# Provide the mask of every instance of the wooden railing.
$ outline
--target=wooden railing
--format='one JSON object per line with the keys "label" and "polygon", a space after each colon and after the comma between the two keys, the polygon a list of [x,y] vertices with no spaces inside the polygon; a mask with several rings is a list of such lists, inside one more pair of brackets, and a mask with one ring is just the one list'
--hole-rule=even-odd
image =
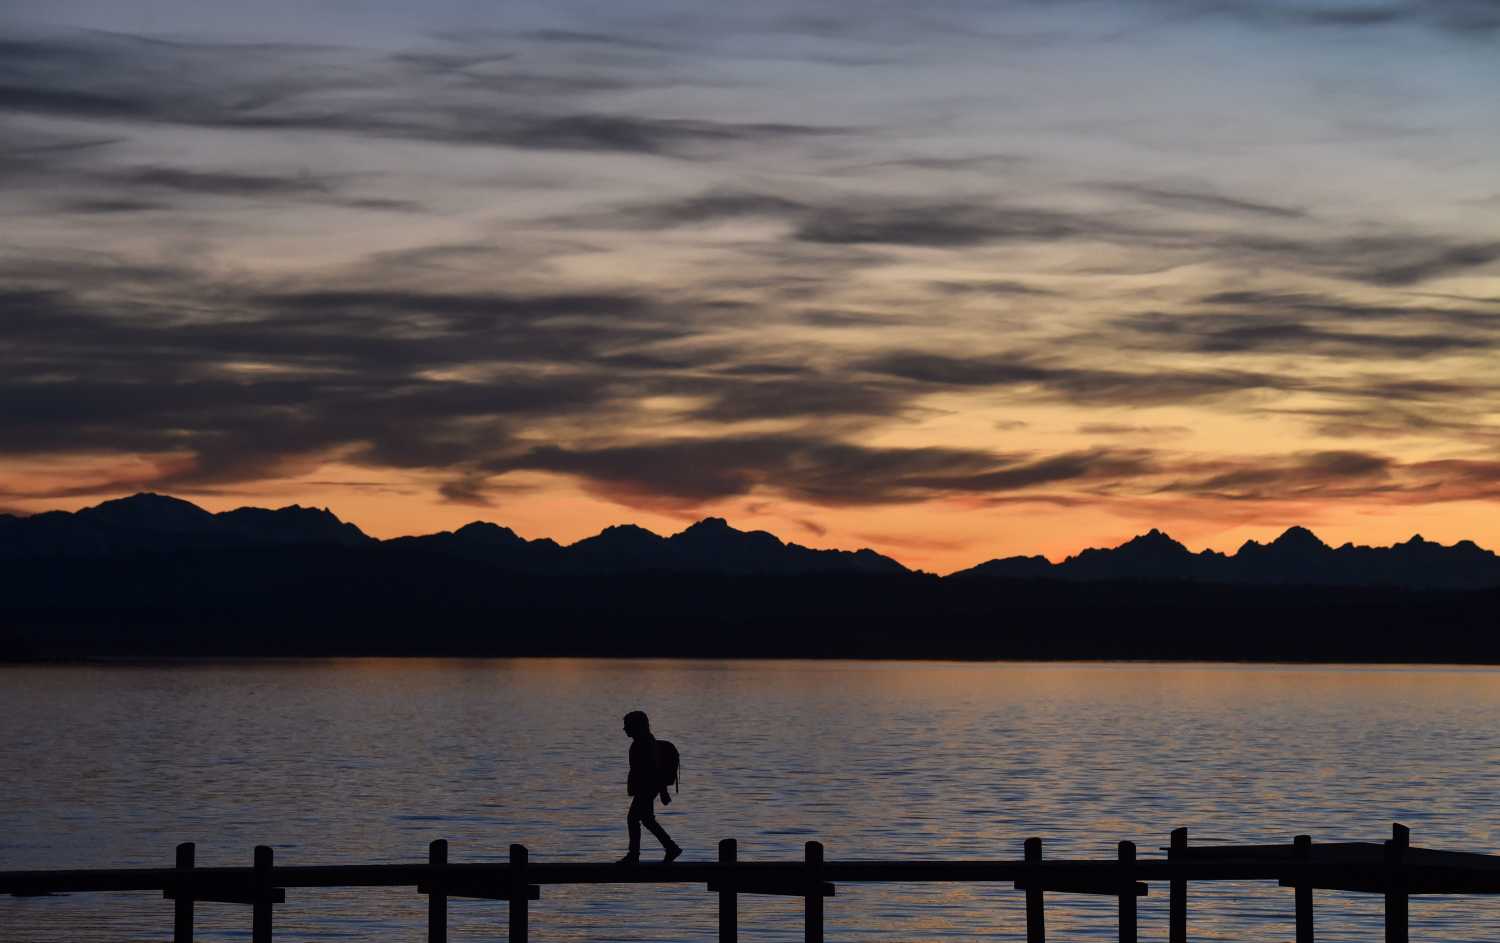
{"label": "wooden railing", "polygon": [[429,898],[428,942],[446,943],[448,898],[475,898],[508,901],[510,943],[525,943],[529,935],[529,905],[546,885],[702,883],[719,898],[718,940],[733,943],[738,935],[738,894],[769,894],[804,898],[806,942],[822,943],[825,898],[834,896],[837,882],[937,883],[1011,883],[1025,893],[1027,943],[1045,942],[1045,894],[1087,894],[1117,897],[1120,943],[1137,943],[1136,899],[1154,882],[1169,882],[1169,943],[1186,943],[1188,884],[1194,882],[1270,880],[1294,889],[1296,943],[1313,943],[1315,889],[1384,894],[1386,943],[1407,943],[1409,895],[1500,894],[1500,856],[1410,848],[1408,829],[1396,823],[1391,839],[1382,843],[1313,844],[1306,835],[1280,845],[1189,846],[1186,828],[1173,831],[1166,858],[1137,858],[1135,844],[1121,841],[1114,860],[1046,860],[1038,837],[1025,840],[1022,860],[828,861],[819,842],[807,841],[802,862],[740,862],[734,839],[720,841],[718,862],[655,864],[530,863],[526,847],[511,844],[508,863],[451,864],[446,840],[432,841],[426,864],[306,866],[276,866],[270,846],[256,847],[252,868],[196,868],[193,843],[179,844],[174,868],[148,869],[27,871],[0,872],[0,894],[31,895],[72,892],[159,890],[175,903],[174,943],[191,943],[197,902],[229,903],[252,908],[252,943],[271,943],[273,907],[286,901],[288,888],[412,887]]}

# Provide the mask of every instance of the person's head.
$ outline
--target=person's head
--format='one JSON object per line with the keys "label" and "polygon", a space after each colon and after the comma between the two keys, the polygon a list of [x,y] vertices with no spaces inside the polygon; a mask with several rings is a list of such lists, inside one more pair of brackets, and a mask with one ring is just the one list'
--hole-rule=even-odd
{"label": "person's head", "polygon": [[650,732],[648,717],[644,711],[636,710],[626,714],[623,719],[624,732],[631,737],[636,737]]}

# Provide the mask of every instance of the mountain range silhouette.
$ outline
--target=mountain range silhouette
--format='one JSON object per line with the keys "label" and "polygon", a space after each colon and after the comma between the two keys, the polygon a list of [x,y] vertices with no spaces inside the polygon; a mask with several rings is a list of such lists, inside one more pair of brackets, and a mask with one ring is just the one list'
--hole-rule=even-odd
{"label": "mountain range silhouette", "polygon": [[[0,560],[60,560],[275,547],[342,547],[405,555],[428,554],[457,558],[517,572],[542,573],[902,574],[912,572],[895,560],[871,550],[819,550],[787,542],[766,531],[740,531],[718,516],[705,518],[678,533],[665,537],[635,525],[616,525],[566,547],[548,538],[526,540],[507,527],[479,521],[451,531],[379,541],[327,510],[292,506],[273,510],[249,507],[214,514],[178,498],[144,492],[73,512],[54,511],[23,517],[0,515]],[[1380,586],[1445,589],[1500,587],[1500,556],[1467,540],[1446,547],[1417,536],[1391,547],[1328,546],[1307,528],[1293,525],[1268,545],[1249,540],[1231,555],[1209,549],[1195,553],[1156,528],[1113,548],[1090,548],[1055,564],[1041,556],[1016,556],[992,560],[947,576],[945,580],[971,582],[1027,581],[1201,583],[1300,586]]]}
{"label": "mountain range silhouette", "polygon": [[0,514],[0,559],[94,558],[143,553],[197,551],[274,546],[328,546],[382,548],[393,552],[442,554],[528,572],[630,573],[634,572],[813,573],[902,573],[910,571],[894,560],[866,549],[853,552],[814,549],[783,541],[766,531],[738,531],[721,518],[708,517],[667,538],[635,525],[617,525],[565,547],[548,538],[526,540],[507,527],[478,521],[453,531],[381,541],[364,534],[356,525],[342,521],[331,512],[294,505],[273,510],[247,507],[214,514],[182,499],[144,492],[73,512],[53,511],[26,517]]}
{"label": "mountain range silhouette", "polygon": [[945,577],[913,570],[872,551],[814,550],[710,517],[668,537],[626,524],[566,546],[548,539],[528,540],[498,524],[477,522],[450,532],[378,541],[326,510],[245,508],[214,514],[174,497],[137,495],[77,511],[0,518],[0,660],[255,656],[500,656],[1115,659],[1500,663],[1500,560],[1467,541],[1447,548],[1418,538],[1390,547],[1329,547],[1304,528],[1292,528],[1270,544],[1248,542],[1232,554],[1192,551],[1156,530],[1112,548],[1088,549],[1056,564],[1037,556],[994,560]]}

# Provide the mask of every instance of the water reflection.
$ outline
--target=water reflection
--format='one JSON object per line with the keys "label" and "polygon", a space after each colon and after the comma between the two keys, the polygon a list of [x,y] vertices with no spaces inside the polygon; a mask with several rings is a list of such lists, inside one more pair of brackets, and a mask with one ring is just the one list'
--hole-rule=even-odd
{"label": "water reflection", "polygon": [[[1153,854],[1173,826],[1190,825],[1194,841],[1283,841],[1302,831],[1319,840],[1380,839],[1395,818],[1412,825],[1416,844],[1495,852],[1493,778],[1500,761],[1500,673],[1483,669],[878,663],[353,660],[343,661],[1,668],[0,868],[166,865],[176,841],[196,840],[200,865],[248,864],[254,843],[275,844],[279,863],[421,861],[430,838],[449,838],[453,861],[503,860],[510,841],[526,842],[534,860],[611,860],[620,854],[625,749],[619,717],[633,707],[649,708],[655,730],[683,750],[682,793],[658,815],[692,860],[712,858],[719,837],[738,837],[742,860],[798,857],[808,836],[824,840],[830,857],[1019,857],[1023,837],[1043,835],[1049,856],[1111,856],[1122,838]],[[1022,938],[1021,895],[1007,887],[843,887],[828,907],[829,934],[884,939]],[[713,939],[714,899],[700,888],[548,888],[532,922],[554,940]],[[0,901],[7,941],[161,940],[170,926],[168,904],[150,895],[78,895],[68,898]],[[420,939],[425,900],[407,891],[294,891],[278,914],[278,939]],[[1291,892],[1264,884],[1194,888],[1190,917],[1196,937],[1289,938]],[[1481,939],[1500,922],[1500,907],[1487,901],[1414,901],[1413,937]],[[1382,924],[1379,898],[1319,894],[1319,939],[1370,939]],[[1113,900],[1058,897],[1049,904],[1049,929],[1059,938],[1112,938]],[[801,914],[795,901],[749,898],[742,905],[741,929],[748,940],[795,937]],[[454,940],[495,938],[504,906],[470,900],[453,904]],[[249,914],[205,904],[202,940],[243,938]],[[1141,901],[1142,938],[1165,937],[1165,889]]]}

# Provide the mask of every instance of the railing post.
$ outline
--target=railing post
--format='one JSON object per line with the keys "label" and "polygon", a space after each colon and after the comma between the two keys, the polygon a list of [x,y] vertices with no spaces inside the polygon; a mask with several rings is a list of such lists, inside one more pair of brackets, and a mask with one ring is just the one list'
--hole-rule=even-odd
{"label": "railing post", "polygon": [[[737,943],[737,894],[733,876],[727,873],[720,876],[721,885],[719,893],[718,936],[719,943]],[[721,865],[733,866],[737,860],[737,843],[735,839],[722,839],[718,846],[718,860]]]}
{"label": "railing post", "polygon": [[[1295,903],[1296,943],[1314,943],[1314,933],[1313,888],[1305,877],[1295,884]],[[1294,837],[1294,854],[1297,860],[1304,865],[1311,862],[1311,838],[1307,835],[1299,835]]]}
{"label": "railing post", "polygon": [[191,842],[177,844],[175,866],[181,879],[175,889],[173,943],[192,943],[194,930],[194,902],[192,889],[188,880],[195,865],[195,844]]}
{"label": "railing post", "polygon": [[[1038,868],[1031,875],[1025,894],[1026,908],[1026,925],[1027,943],[1045,943],[1045,920],[1043,891],[1040,886],[1040,868]],[[1042,862],[1042,838],[1032,836],[1023,842],[1025,864],[1036,866]]]}
{"label": "railing post", "polygon": [[510,848],[509,899],[509,943],[527,943],[529,931],[527,867],[528,851],[523,844],[511,844]]}
{"label": "railing post", "polygon": [[[1170,882],[1169,919],[1169,943],[1186,943],[1187,939],[1186,905],[1187,901],[1187,880],[1175,877]],[[1170,844],[1169,859],[1186,851],[1188,844],[1188,831],[1186,827],[1180,827],[1170,832]]]}
{"label": "railing post", "polygon": [[[447,943],[447,896],[445,892],[444,877],[435,871],[429,874],[430,888],[428,896],[429,902],[428,925],[428,943]],[[429,843],[429,865],[435,869],[448,864],[448,842],[443,839],[436,839]]]}
{"label": "railing post", "polygon": [[1118,858],[1121,868],[1120,880],[1124,883],[1119,898],[1119,943],[1137,943],[1138,935],[1137,910],[1134,875],[1135,871],[1136,848],[1133,842],[1121,841],[1118,846]]}
{"label": "railing post", "polygon": [[815,841],[807,841],[805,847],[805,857],[807,890],[805,898],[805,943],[823,943],[824,935],[824,905],[822,876],[824,856],[824,849],[822,843]]}
{"label": "railing post", "polygon": [[1387,883],[1385,898],[1385,943],[1407,943],[1409,935],[1409,911],[1406,880],[1404,872],[1404,863],[1409,843],[1409,828],[1398,823],[1392,823],[1392,839],[1386,844],[1386,861],[1388,866]]}
{"label": "railing post", "polygon": [[255,847],[254,856],[252,943],[272,943],[272,901],[271,892],[274,852],[270,846],[261,845]]}

